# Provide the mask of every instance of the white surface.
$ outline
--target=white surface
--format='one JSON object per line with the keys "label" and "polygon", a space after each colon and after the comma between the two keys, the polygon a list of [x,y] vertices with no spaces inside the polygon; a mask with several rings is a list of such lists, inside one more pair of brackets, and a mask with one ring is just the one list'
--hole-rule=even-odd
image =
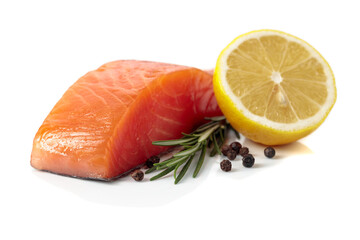
{"label": "white surface", "polygon": [[[142,1],[0,1],[0,108],[1,158],[0,239],[231,239],[359,239],[360,206],[359,187],[360,179],[359,136],[359,112],[360,95],[359,58],[360,54],[358,25],[360,17],[354,1],[302,1],[224,1],[203,3],[192,1]],[[338,92],[337,103],[324,124],[314,133],[301,141],[279,148],[276,159],[268,160],[262,157],[262,147],[245,140],[257,160],[256,168],[248,169],[240,168],[240,161],[235,162],[234,171],[227,173],[220,172],[216,158],[208,161],[197,179],[185,178],[181,184],[174,186],[171,177],[158,181],[137,183],[128,178],[111,183],[78,180],[36,171],[29,164],[33,137],[45,117],[67,88],[82,75],[106,62],[119,59],[140,59],[175,63],[209,69],[214,67],[218,53],[236,36],[249,31],[264,28],[278,29],[302,38],[314,46],[329,62],[335,74]]]}

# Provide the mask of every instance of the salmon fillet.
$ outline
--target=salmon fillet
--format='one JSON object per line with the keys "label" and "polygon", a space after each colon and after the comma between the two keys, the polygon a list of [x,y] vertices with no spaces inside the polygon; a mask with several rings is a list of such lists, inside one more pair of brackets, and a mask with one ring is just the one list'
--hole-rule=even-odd
{"label": "salmon fillet", "polygon": [[193,128],[203,122],[204,117],[218,116],[222,114],[215,99],[212,84],[212,74],[193,68],[169,64],[143,61],[123,60],[108,63],[82,77],[68,89],[46,118],[34,138],[30,164],[37,169],[74,177],[107,180],[113,179],[145,162],[150,157],[164,151],[167,147],[156,146],[152,145],[153,141],[179,138],[182,132],[191,132]]}

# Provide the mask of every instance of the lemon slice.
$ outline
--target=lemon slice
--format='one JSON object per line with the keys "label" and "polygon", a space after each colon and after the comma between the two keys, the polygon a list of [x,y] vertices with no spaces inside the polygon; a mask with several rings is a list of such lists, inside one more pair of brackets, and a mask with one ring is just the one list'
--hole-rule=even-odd
{"label": "lemon slice", "polygon": [[314,48],[304,41],[287,33],[273,30],[259,30],[242,35],[233,40],[221,53],[217,61],[214,77],[214,91],[219,105],[224,114],[233,127],[247,137],[257,142],[268,145],[276,145],[289,143],[297,140],[307,135],[316,129],[325,120],[336,100],[336,90],[334,77],[331,69],[327,62]]}

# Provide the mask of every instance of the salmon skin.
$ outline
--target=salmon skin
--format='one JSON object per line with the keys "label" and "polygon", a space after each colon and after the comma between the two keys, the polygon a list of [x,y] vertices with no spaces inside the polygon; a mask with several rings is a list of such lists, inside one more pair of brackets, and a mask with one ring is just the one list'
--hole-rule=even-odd
{"label": "salmon skin", "polygon": [[111,180],[144,163],[149,157],[165,151],[168,147],[156,146],[152,145],[152,141],[181,138],[181,132],[191,132],[194,128],[203,122],[204,117],[218,116],[222,114],[214,96],[212,84],[212,74],[195,68],[162,63],[130,60],[123,60],[108,63],[82,77],[68,89],[49,114],[39,129],[34,139],[31,157],[31,165],[36,169],[74,177],[102,180]]}

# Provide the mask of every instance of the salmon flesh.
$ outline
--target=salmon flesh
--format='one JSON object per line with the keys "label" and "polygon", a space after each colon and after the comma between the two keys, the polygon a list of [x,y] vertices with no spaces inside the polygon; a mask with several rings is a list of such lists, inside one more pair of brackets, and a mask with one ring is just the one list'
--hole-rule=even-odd
{"label": "salmon flesh", "polygon": [[165,151],[168,147],[156,146],[152,145],[152,141],[174,139],[181,137],[181,132],[190,132],[203,121],[204,117],[208,117],[222,115],[214,96],[211,73],[194,68],[163,63],[129,60],[122,60],[108,63],[82,77],[68,89],[46,118],[34,138],[30,164],[37,169],[74,177],[104,180],[111,180],[131,170],[144,163],[149,157]]}

